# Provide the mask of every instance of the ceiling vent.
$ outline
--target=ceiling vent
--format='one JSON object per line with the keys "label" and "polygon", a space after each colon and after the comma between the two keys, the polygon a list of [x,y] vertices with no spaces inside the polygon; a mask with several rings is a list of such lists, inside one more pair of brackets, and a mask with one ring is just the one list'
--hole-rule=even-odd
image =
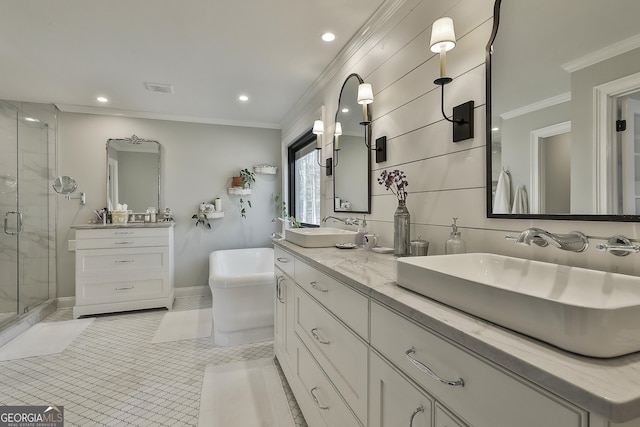
{"label": "ceiling vent", "polygon": [[173,86],[169,84],[165,84],[155,83],[145,82],[146,89],[152,92],[164,93],[169,94],[174,94],[174,90]]}

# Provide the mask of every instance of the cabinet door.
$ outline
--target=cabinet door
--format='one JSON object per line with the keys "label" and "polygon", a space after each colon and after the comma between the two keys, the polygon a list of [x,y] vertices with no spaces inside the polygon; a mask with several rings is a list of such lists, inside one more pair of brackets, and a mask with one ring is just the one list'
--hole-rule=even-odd
{"label": "cabinet door", "polygon": [[290,369],[291,372],[295,372],[295,366],[293,366],[295,359],[294,304],[294,282],[279,269],[275,268],[276,292],[275,303],[274,342],[274,346],[279,360],[284,367]]}
{"label": "cabinet door", "polygon": [[380,356],[371,351],[370,364],[369,421],[369,427],[431,427],[432,413],[433,404],[431,399],[417,388],[401,374],[386,363]]}
{"label": "cabinet door", "polygon": [[283,289],[283,282],[285,281],[285,277],[280,270],[276,268],[275,271],[275,275],[276,287],[274,307],[275,318],[274,325],[274,345],[277,350],[283,351],[285,346],[286,338],[286,308]]}

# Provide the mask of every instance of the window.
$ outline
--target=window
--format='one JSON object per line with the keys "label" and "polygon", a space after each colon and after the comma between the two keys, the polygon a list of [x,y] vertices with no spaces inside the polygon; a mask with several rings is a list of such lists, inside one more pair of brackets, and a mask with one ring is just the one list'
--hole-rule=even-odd
{"label": "window", "polygon": [[321,219],[321,206],[320,183],[321,175],[315,147],[316,143],[316,136],[309,131],[290,146],[288,150],[289,176],[289,214],[293,216],[304,225],[319,226]]}

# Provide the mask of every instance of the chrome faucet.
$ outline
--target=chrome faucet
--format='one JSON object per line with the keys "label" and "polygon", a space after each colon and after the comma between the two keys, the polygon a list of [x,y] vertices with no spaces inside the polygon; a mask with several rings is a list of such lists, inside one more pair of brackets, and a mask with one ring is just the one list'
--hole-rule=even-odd
{"label": "chrome faucet", "polygon": [[346,225],[356,225],[356,226],[361,224],[361,220],[357,218],[350,218],[352,217],[345,218],[341,218],[333,216],[324,216],[326,217],[322,218],[322,222],[325,223],[328,219],[332,219],[343,223]]}
{"label": "chrome faucet", "polygon": [[538,246],[543,247],[550,245],[562,250],[574,252],[582,252],[588,248],[588,237],[579,231],[573,231],[567,234],[554,234],[539,228],[528,228],[521,232],[518,237],[506,236],[508,240],[515,240],[517,245],[521,245],[528,246],[532,243]]}

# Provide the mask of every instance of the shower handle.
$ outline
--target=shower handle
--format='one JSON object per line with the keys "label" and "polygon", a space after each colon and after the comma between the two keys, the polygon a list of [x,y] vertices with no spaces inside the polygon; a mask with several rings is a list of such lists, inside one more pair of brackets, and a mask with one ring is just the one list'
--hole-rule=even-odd
{"label": "shower handle", "polygon": [[[4,232],[9,235],[16,235],[22,231],[23,220],[22,217],[22,213],[18,211],[9,211],[5,213],[4,218]],[[16,214],[18,217],[17,229],[15,230],[9,230],[8,227],[8,218],[10,214]]]}

